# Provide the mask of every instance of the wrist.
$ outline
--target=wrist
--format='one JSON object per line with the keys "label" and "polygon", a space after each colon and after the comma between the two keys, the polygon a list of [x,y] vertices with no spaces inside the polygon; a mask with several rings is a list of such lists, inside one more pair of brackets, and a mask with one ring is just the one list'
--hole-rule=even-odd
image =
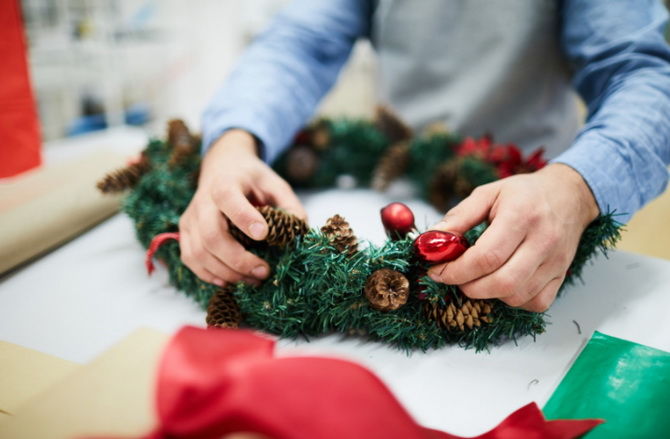
{"label": "wrist", "polygon": [[207,155],[230,151],[252,154],[258,158],[258,147],[256,139],[251,133],[241,129],[232,129],[225,132],[216,140],[212,144]]}
{"label": "wrist", "polygon": [[538,171],[546,175],[552,175],[556,181],[560,182],[573,194],[577,204],[577,212],[580,216],[585,227],[598,217],[600,213],[599,207],[589,185],[579,172],[573,168],[565,164],[559,163],[553,163]]}

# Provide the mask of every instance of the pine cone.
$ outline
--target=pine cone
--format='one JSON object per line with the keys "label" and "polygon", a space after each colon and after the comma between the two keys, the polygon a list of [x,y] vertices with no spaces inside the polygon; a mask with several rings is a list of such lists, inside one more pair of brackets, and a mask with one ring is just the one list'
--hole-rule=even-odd
{"label": "pine cone", "polygon": [[380,132],[385,135],[389,142],[392,144],[402,141],[410,140],[413,135],[413,130],[400,119],[392,110],[385,106],[378,106],[376,110],[375,121],[375,125]]}
{"label": "pine cone", "polygon": [[328,219],[326,225],[321,228],[321,232],[326,236],[330,238],[331,244],[339,251],[343,253],[346,252],[350,256],[354,255],[358,249],[358,240],[348,222],[344,218],[337,214]]}
{"label": "pine cone", "polygon": [[207,309],[206,324],[211,327],[232,328],[237,329],[242,320],[241,312],[233,294],[236,289],[229,285],[216,291],[211,298]]}
{"label": "pine cone", "polygon": [[425,302],[423,310],[428,319],[434,321],[441,328],[453,331],[465,331],[465,328],[472,329],[475,327],[480,327],[482,323],[491,323],[491,319],[489,315],[492,310],[491,302],[487,300],[479,300],[467,299],[459,308],[452,300],[446,305],[442,305],[432,302]]}
{"label": "pine cone", "polygon": [[310,136],[311,144],[316,150],[323,151],[329,148],[331,139],[331,135],[330,128],[328,124],[325,120],[321,119],[313,123],[310,129]]}
{"label": "pine cone", "polygon": [[476,187],[461,175],[461,169],[464,158],[457,158],[446,163],[438,167],[434,174],[429,187],[429,201],[435,208],[441,211],[446,211],[450,206],[454,199],[461,199],[467,197]]}
{"label": "pine cone", "polygon": [[379,311],[390,311],[398,309],[407,302],[409,294],[409,281],[402,273],[389,269],[381,269],[372,273],[366,282],[364,290],[365,296],[373,308]]}
{"label": "pine cone", "polygon": [[151,166],[146,155],[142,154],[138,162],[117,170],[106,175],[102,180],[97,183],[97,187],[101,192],[105,194],[122,192],[127,189],[130,189],[136,186],[142,176],[150,170]]}
{"label": "pine cone", "polygon": [[407,141],[402,141],[392,145],[387,150],[378,163],[373,172],[372,185],[373,189],[380,191],[387,189],[391,182],[405,173],[410,161],[410,143]]}
{"label": "pine cone", "polygon": [[292,181],[298,183],[304,183],[311,179],[319,168],[320,160],[316,153],[311,147],[304,145],[296,145],[289,150],[287,154],[286,170],[288,178]]}
{"label": "pine cone", "polygon": [[[269,227],[269,231],[264,243],[270,246],[284,247],[293,242],[296,236],[301,235],[305,235],[309,229],[305,221],[283,210],[274,208],[270,206],[263,206],[257,208],[266,221]],[[230,224],[230,233],[240,243],[247,248],[258,245],[259,241],[254,241],[233,224]]]}
{"label": "pine cone", "polygon": [[183,120],[177,119],[173,119],[168,122],[168,132],[167,141],[173,148],[177,149],[181,147],[194,149],[196,144],[196,139],[191,134]]}

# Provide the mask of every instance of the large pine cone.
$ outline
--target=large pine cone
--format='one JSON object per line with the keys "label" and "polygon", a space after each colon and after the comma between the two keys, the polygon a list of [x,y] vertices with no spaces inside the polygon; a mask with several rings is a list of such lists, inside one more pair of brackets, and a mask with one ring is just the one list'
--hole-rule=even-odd
{"label": "large pine cone", "polygon": [[409,295],[409,281],[403,274],[394,270],[385,268],[373,272],[367,280],[365,286],[365,296],[373,308],[379,311],[390,311],[398,309],[407,302]]}
{"label": "large pine cone", "polygon": [[173,119],[168,122],[168,128],[167,141],[173,148],[177,149],[181,147],[194,148],[197,142],[195,137],[191,134],[189,129],[183,121],[179,119]]}
{"label": "large pine cone", "polygon": [[[269,227],[269,231],[264,243],[271,246],[285,247],[293,242],[297,236],[306,234],[309,229],[305,221],[283,210],[274,208],[270,206],[263,206],[257,208],[266,221]],[[231,222],[230,229],[230,234],[244,246],[248,248],[258,244],[258,241],[254,241],[233,224]]]}
{"label": "large pine cone", "polygon": [[378,106],[376,110],[375,120],[375,124],[377,128],[388,140],[392,144],[411,139],[413,135],[413,130],[407,125],[390,109],[384,106]]}
{"label": "large pine cone", "polygon": [[490,301],[484,300],[480,300],[466,299],[464,303],[459,307],[455,304],[453,300],[444,306],[433,302],[425,302],[423,310],[428,319],[436,322],[439,327],[453,331],[464,331],[475,327],[479,327],[484,323],[491,323],[491,319],[489,315],[493,309]]}
{"label": "large pine cone", "polygon": [[233,294],[235,288],[230,285],[216,291],[211,298],[207,309],[206,324],[211,327],[232,328],[238,328],[242,320],[241,312]]}
{"label": "large pine cone", "polygon": [[372,186],[374,190],[382,191],[388,188],[391,182],[404,174],[410,162],[410,145],[409,141],[401,141],[389,147],[378,163],[373,172]]}
{"label": "large pine cone", "polygon": [[337,214],[328,219],[326,225],[321,228],[321,232],[326,236],[330,238],[330,242],[335,248],[341,252],[346,252],[350,256],[354,255],[358,249],[358,240],[348,222],[344,218]]}
{"label": "large pine cone", "polygon": [[143,175],[149,171],[151,167],[148,157],[143,153],[138,162],[117,170],[106,175],[102,180],[97,183],[97,187],[101,192],[106,194],[111,193],[118,193],[135,187]]}
{"label": "large pine cone", "polygon": [[200,141],[199,137],[192,135],[184,122],[178,119],[175,119],[168,122],[168,137],[167,141],[173,148],[172,152],[168,161],[168,167],[173,168],[182,164],[190,157],[197,152],[197,147]]}
{"label": "large pine cone", "polygon": [[450,161],[438,167],[435,172],[429,186],[429,201],[435,208],[441,211],[445,211],[449,209],[455,200],[465,198],[474,190],[475,186],[467,180],[461,174],[461,170],[463,159],[459,158]]}

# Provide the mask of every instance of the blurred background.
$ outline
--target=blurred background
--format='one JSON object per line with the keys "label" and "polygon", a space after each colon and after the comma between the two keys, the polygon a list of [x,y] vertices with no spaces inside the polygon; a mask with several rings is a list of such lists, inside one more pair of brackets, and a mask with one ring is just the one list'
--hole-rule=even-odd
{"label": "blurred background", "polygon": [[[267,24],[288,0],[196,0],[192,1],[162,0],[21,0],[22,9],[29,47],[29,60],[34,90],[37,98],[44,140],[50,140],[123,124],[147,126],[151,131],[163,129],[168,118],[183,118],[193,130],[199,131],[201,115],[209,100],[223,81],[240,53]],[[346,97],[336,92],[324,102],[322,111],[333,115],[345,113],[352,115],[367,115],[374,106],[373,77],[374,62],[369,44],[361,42],[343,78],[348,84]]]}
{"label": "blurred background", "polygon": [[[174,118],[184,119],[193,131],[199,132],[201,116],[208,102],[223,81],[241,52],[289,0],[190,0],[20,0],[29,48],[29,68],[37,101],[43,139],[53,146],[66,144],[57,140],[104,129],[129,125],[139,126],[150,135],[163,135],[167,120]],[[371,115],[375,105],[375,58],[369,43],[360,42],[334,89],[323,102],[319,111],[322,115],[364,117]],[[663,195],[637,214],[629,224],[620,248],[670,259],[670,232],[658,233],[667,230],[667,219],[670,215],[670,192]]]}

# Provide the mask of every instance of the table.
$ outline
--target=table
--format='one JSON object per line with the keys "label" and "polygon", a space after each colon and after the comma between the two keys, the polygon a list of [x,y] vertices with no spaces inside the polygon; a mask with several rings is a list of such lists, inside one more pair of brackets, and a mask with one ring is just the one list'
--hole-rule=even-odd
{"label": "table", "polygon": [[[608,259],[600,257],[584,271],[584,284],[569,289],[550,309],[548,330],[534,340],[528,337],[480,353],[455,347],[410,355],[377,343],[334,335],[315,338],[311,342],[283,340],[279,345],[282,352],[314,354],[347,358],[369,367],[386,383],[418,422],[425,426],[463,435],[475,435],[490,429],[513,411],[531,401],[544,405],[573,360],[595,330],[670,352],[670,261],[613,251]],[[146,326],[172,334],[183,325],[204,326],[205,312],[189,299],[168,285],[166,271],[160,267],[152,277],[147,276],[144,266],[144,251],[136,241],[130,219],[119,214],[42,258],[0,280],[0,339],[80,363],[86,363],[138,328]],[[378,210],[391,201],[403,201],[413,209],[420,229],[440,219],[439,213],[416,199],[411,191],[398,184],[385,195],[366,190],[342,189],[300,194],[314,227],[324,224],[327,218],[338,212],[348,220],[358,237],[379,243],[385,238]]]}

